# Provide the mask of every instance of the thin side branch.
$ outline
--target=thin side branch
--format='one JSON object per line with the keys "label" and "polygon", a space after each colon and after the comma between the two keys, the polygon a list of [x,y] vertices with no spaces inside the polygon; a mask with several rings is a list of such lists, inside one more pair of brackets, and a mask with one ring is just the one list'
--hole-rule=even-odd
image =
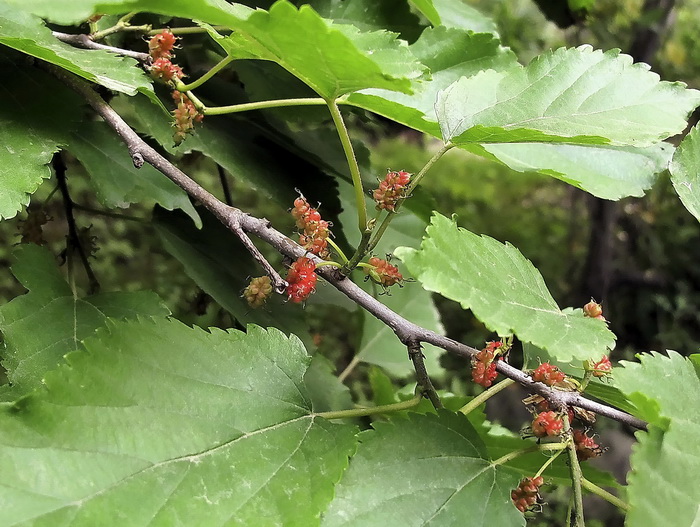
{"label": "thin side branch", "polygon": [[62,41],[71,45],[88,49],[109,51],[116,54],[132,58],[144,64],[149,63],[151,59],[148,53],[142,53],[101,44],[92,40],[89,36],[82,34],[70,34],[54,31],[53,36]]}
{"label": "thin side branch", "polygon": [[73,212],[74,205],[69,193],[66,180],[66,167],[60,152],[55,154],[52,160],[52,165],[54,169],[60,191],[62,195],[68,228],[67,245],[67,251],[75,250],[79,256],[88,278],[89,285],[88,294],[93,294],[98,292],[100,288],[99,282],[91,267],[88,256],[85,251],[82,245],[77,228]]}
{"label": "thin side branch", "polygon": [[416,372],[417,382],[421,389],[422,395],[428,398],[436,409],[443,408],[443,405],[430,379],[424,363],[424,358],[420,344],[420,342],[414,339],[406,343],[408,350],[409,357],[412,361]]}
{"label": "thin side branch", "polygon": [[[267,220],[253,217],[220,201],[176,167],[141,139],[124,121],[88,84],[58,68],[45,66],[55,75],[83,96],[98,114],[122,137],[133,157],[139,156],[169,178],[210,211],[228,228],[233,231],[235,226],[242,228],[245,232],[256,236],[283,254],[294,259],[304,256],[321,261],[289,238],[272,227]],[[326,266],[318,269],[317,273],[361,307],[391,328],[402,342],[412,341],[429,343],[462,357],[470,359],[478,350],[421,327],[405,319],[374,298],[332,267]],[[497,370],[506,377],[514,380],[532,392],[542,395],[556,406],[566,405],[579,407],[639,429],[647,429],[645,422],[615,408],[591,400],[576,392],[564,392],[552,389],[542,383],[534,382],[530,376],[502,361],[497,361]]]}

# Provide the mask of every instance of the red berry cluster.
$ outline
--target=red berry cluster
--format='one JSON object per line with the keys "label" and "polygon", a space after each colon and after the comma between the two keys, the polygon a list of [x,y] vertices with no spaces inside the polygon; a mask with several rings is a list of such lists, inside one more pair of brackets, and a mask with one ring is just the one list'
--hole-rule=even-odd
{"label": "red berry cluster", "polygon": [[272,292],[272,286],[270,278],[266,275],[261,277],[253,278],[243,292],[243,296],[252,308],[257,308],[263,305]]}
{"label": "red berry cluster", "polygon": [[295,200],[291,213],[296,221],[296,226],[301,230],[299,243],[310,252],[326,260],[329,256],[328,243],[329,232],[330,223],[322,219],[320,214],[317,209],[311,207],[304,197],[301,196]]}
{"label": "red berry cluster", "polygon": [[[537,411],[536,413],[540,413],[545,412],[552,411],[552,407],[546,399],[540,397],[540,399],[534,406]],[[575,417],[574,412],[571,407],[567,406],[566,409],[570,424]]]}
{"label": "red berry cluster", "polygon": [[173,57],[172,51],[176,44],[177,38],[172,32],[172,31],[167,28],[155,35],[149,40],[149,53],[154,61],[162,58],[169,59]]}
{"label": "red berry cluster", "polygon": [[593,318],[605,321],[606,320],[603,316],[602,306],[591,299],[592,300],[583,307],[584,314],[586,317]]}
{"label": "red berry cluster", "polygon": [[612,370],[612,365],[610,361],[609,357],[604,355],[600,360],[592,365],[593,376],[598,378],[603,377],[610,374]]}
{"label": "red berry cluster", "polygon": [[580,461],[584,461],[599,456],[603,453],[603,449],[596,443],[592,437],[588,436],[586,432],[576,428],[573,432],[573,438],[576,450],[577,456]]}
{"label": "red berry cluster", "polygon": [[532,478],[526,477],[521,480],[518,487],[511,492],[511,497],[517,509],[524,512],[533,505],[540,499],[539,492],[539,488],[544,482],[543,478],[540,476]]}
{"label": "red berry cluster", "polygon": [[486,342],[486,347],[477,353],[472,359],[472,377],[473,381],[486,388],[490,387],[498,374],[496,370],[495,356],[498,349],[502,347],[502,343],[499,341]]}
{"label": "red berry cluster", "polygon": [[534,419],[531,426],[532,430],[532,434],[536,437],[541,438],[549,436],[559,436],[563,431],[564,423],[562,417],[557,413],[550,410],[538,414]]}
{"label": "red berry cluster", "polygon": [[[163,82],[170,84],[185,77],[181,67],[175,64],[171,60],[174,56],[173,50],[178,38],[168,29],[164,29],[163,31],[153,36],[149,42],[149,53],[153,61],[149,70],[152,77]],[[180,144],[188,134],[193,131],[195,122],[202,122],[203,114],[199,113],[193,103],[186,95],[176,90],[171,94],[177,106],[173,112],[175,132],[173,137],[176,145]]]}
{"label": "red berry cluster", "polygon": [[410,180],[411,174],[403,171],[389,171],[384,179],[380,182],[379,187],[372,193],[378,209],[384,209],[393,212],[398,201],[405,196],[405,189]]}
{"label": "red berry cluster", "polygon": [[401,284],[403,281],[403,277],[396,266],[392,265],[386,260],[375,257],[371,257],[368,261],[369,267],[365,267],[363,268],[366,275],[370,277],[373,281],[387,288],[395,284]]}
{"label": "red berry cluster", "polygon": [[558,367],[547,362],[545,362],[536,368],[531,374],[534,381],[543,383],[549,386],[554,386],[565,381],[566,376]]}
{"label": "red berry cluster", "polygon": [[152,77],[166,83],[174,80],[178,80],[185,76],[181,67],[172,63],[168,58],[159,58],[153,62],[150,68],[150,73]]}
{"label": "red berry cluster", "polygon": [[294,262],[289,270],[286,279],[289,284],[286,291],[291,301],[297,303],[303,302],[313,292],[317,281],[317,277],[314,271],[315,267],[315,263],[309,258],[301,257]]}

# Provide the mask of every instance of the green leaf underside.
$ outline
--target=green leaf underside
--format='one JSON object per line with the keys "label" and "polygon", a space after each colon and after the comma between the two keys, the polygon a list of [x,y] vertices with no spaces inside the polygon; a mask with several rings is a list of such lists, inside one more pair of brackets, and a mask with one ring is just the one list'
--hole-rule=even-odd
{"label": "green leaf underside", "polygon": [[403,246],[394,252],[427,290],[439,293],[447,298],[460,302],[465,309],[469,309],[491,330],[503,335],[514,333],[522,341],[532,343],[548,351],[559,360],[598,358],[614,345],[614,336],[602,321],[583,317],[580,313],[568,313],[560,310],[551,296],[540,274],[528,260],[514,247],[485,236],[479,236],[456,226],[455,222],[435,213],[419,251]]}
{"label": "green leaf underside", "polygon": [[557,178],[601,198],[615,200],[629,196],[641,197],[654,183],[658,174],[667,168],[673,152],[672,146],[666,143],[662,143],[644,148],[604,145],[579,145],[555,143],[506,143],[467,146],[468,150],[486,157],[493,157],[517,172],[536,171]]}
{"label": "green leaf underside", "polygon": [[437,415],[431,414],[423,415],[411,414],[408,419],[395,420],[388,423],[374,422],[374,430],[360,433],[360,445],[341,481],[337,486],[335,496],[322,520],[323,527],[334,527],[343,525],[370,526],[400,525],[404,526],[441,525],[490,526],[499,525],[525,525],[524,517],[512,505],[510,491],[517,486],[519,476],[501,467],[494,467],[488,460],[485,446],[465,416],[442,411]]}
{"label": "green leaf underside", "polygon": [[540,55],[525,68],[515,68],[506,72],[484,71],[471,77],[458,80],[438,95],[436,111],[444,139],[455,144],[534,141],[649,146],[683,130],[686,124],[686,117],[700,102],[700,91],[686,89],[684,84],[663,81],[643,63],[633,64],[632,58],[613,50],[604,53],[589,46],[573,49],[563,48]]}
{"label": "green leaf underside", "polygon": [[615,378],[619,387],[635,404],[639,410],[636,414],[650,423],[649,432],[637,432],[638,443],[633,449],[631,460],[632,471],[628,476],[628,493],[630,508],[626,521],[628,525],[640,526],[665,525],[671,518],[674,527],[697,526],[700,497],[700,486],[697,481],[700,470],[700,443],[696,440],[700,434],[700,412],[697,404],[700,399],[700,380],[692,363],[674,351],[668,351],[668,357],[655,353],[639,355],[640,363],[621,362],[624,368],[615,368]]}
{"label": "green leaf underside", "polygon": [[411,0],[411,2],[429,21],[434,26],[442,26],[472,31],[476,33],[496,33],[496,25],[491,19],[484,15],[476,9],[467,4],[460,1],[456,2],[449,0]]}
{"label": "green leaf underside", "polygon": [[[0,487],[1,525],[262,525],[314,525],[324,509],[354,447],[354,427],[332,424],[310,414],[310,402],[302,381],[309,359],[298,339],[250,325],[247,333],[212,329],[210,333],[169,319],[112,323],[85,342],[86,352],[69,355],[69,365],[46,377],[47,391],[4,409],[0,415],[0,468],[10,485]],[[26,467],[41,467],[40,474]]]}
{"label": "green leaf underside", "polygon": [[36,190],[43,180],[50,177],[52,171],[46,166],[51,160],[53,155],[66,140],[76,117],[80,112],[80,102],[73,92],[45,73],[19,64],[4,54],[7,50],[0,47],[0,68],[4,72],[0,81],[0,97],[4,103],[0,105],[0,219],[14,217],[29,201],[29,196]]}
{"label": "green leaf underside", "polygon": [[451,28],[438,27],[425,29],[420,38],[409,47],[414,56],[430,69],[430,79],[422,78],[414,80],[412,84],[413,94],[406,94],[377,89],[369,89],[349,95],[348,102],[395,120],[404,124],[439,137],[440,133],[436,119],[434,107],[438,92],[446,88],[461,77],[474,75],[483,69],[504,70],[517,66],[517,60],[512,51],[502,46],[497,38],[488,33],[479,33]]}
{"label": "green leaf underside", "polygon": [[169,210],[179,208],[186,212],[200,228],[201,221],[185,192],[174,183],[150,165],[146,164],[139,169],[135,169],[130,155],[118,136],[103,122],[84,123],[73,133],[67,149],[76,156],[88,172],[92,183],[102,204],[108,208],[117,207],[127,208],[131,203],[146,202],[155,202]]}
{"label": "green leaf underside", "polygon": [[55,65],[93,82],[115,91],[133,95],[140,91],[155,97],[151,83],[143,70],[137,67],[137,62],[133,59],[123,57],[101,50],[82,50],[64,43],[55,38],[39,18],[19,10],[27,6],[14,7],[4,2],[0,6],[0,43]]}
{"label": "green leaf underside", "polygon": [[162,316],[170,313],[155,293],[147,292],[119,292],[98,294],[82,298],[75,298],[57,267],[53,256],[45,249],[33,244],[18,246],[14,253],[16,261],[12,268],[13,274],[30,291],[0,307],[0,327],[6,346],[3,355],[3,365],[12,384],[0,391],[0,399],[11,400],[30,392],[40,386],[43,376],[62,362],[65,354],[80,348],[81,340],[93,334],[95,330],[105,325],[109,319],[135,318],[139,316]]}
{"label": "green leaf underside", "polygon": [[696,125],[684,139],[677,148],[670,166],[671,180],[676,191],[687,210],[700,221],[700,129]]}
{"label": "green leaf underside", "polygon": [[258,10],[235,26],[236,31],[227,37],[222,37],[210,28],[210,34],[232,58],[240,58],[269,60],[277,63],[302,80],[323,97],[332,99],[344,94],[367,88],[380,88],[409,92],[411,85],[410,79],[420,76],[425,68],[415,60],[405,43],[396,39],[396,35],[385,31],[361,32],[352,25],[335,24],[321,17],[307,5],[298,9],[288,2],[282,1],[274,4],[269,11]]}

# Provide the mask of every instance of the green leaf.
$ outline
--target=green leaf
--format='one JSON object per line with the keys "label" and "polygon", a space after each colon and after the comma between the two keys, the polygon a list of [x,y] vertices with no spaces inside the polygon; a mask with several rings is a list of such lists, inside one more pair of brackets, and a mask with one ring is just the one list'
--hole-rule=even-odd
{"label": "green leaf", "polygon": [[274,294],[261,309],[252,309],[242,296],[242,291],[248,284],[250,278],[265,274],[236,236],[227,229],[207,211],[200,211],[204,227],[198,231],[183,215],[156,210],[154,217],[154,227],[163,244],[165,250],[182,263],[188,276],[221,306],[234,316],[241,325],[254,324],[278,328],[287,333],[295,333],[310,344],[310,338],[303,310],[300,306],[287,304],[281,295]]}
{"label": "green leaf", "polygon": [[524,68],[515,68],[506,72],[484,71],[471,77],[458,80],[438,95],[436,112],[444,140],[457,144],[515,142],[566,142],[584,144],[608,144],[649,146],[683,130],[689,113],[700,103],[700,91],[685,89],[685,84],[662,81],[644,63],[632,64],[632,58],[613,50],[607,52],[595,51],[588,45],[573,49],[563,48],[540,55]]}
{"label": "green leaf", "polygon": [[584,317],[581,312],[561,311],[551,296],[539,272],[518,250],[509,244],[503,244],[486,236],[479,236],[457,227],[455,222],[435,213],[419,250],[403,247],[398,248],[395,253],[427,290],[437,292],[450,299],[460,302],[465,309],[469,309],[491,330],[503,335],[514,333],[522,342],[530,342],[549,351],[552,356],[562,360],[597,358],[614,346],[614,336],[602,321]]}
{"label": "green leaf", "polygon": [[12,52],[9,58],[5,52],[10,50],[0,48],[0,68],[3,72],[0,82],[0,97],[4,102],[0,107],[0,219],[14,217],[29,201],[29,197],[39,186],[43,180],[51,177],[51,172],[47,165],[61,144],[65,143],[76,118],[81,112],[80,101],[73,92],[47,74],[14,61],[16,55]]}
{"label": "green leaf", "polygon": [[[312,414],[303,379],[309,360],[301,343],[276,331],[250,326],[247,333],[212,329],[210,333],[169,319],[113,322],[84,343],[86,351],[69,355],[69,364],[46,377],[47,390],[11,406],[5,406],[0,414],[0,470],[11,484],[0,488],[0,523],[5,526],[36,525],[136,525],[256,525],[263,519],[269,525],[316,525],[355,446],[353,426],[334,425]],[[27,467],[41,467],[41,477],[34,471]]]}
{"label": "green leaf", "polygon": [[304,383],[309,393],[311,399],[314,412],[322,412],[340,410],[353,408],[353,401],[349,388],[339,381],[338,377],[334,374],[335,366],[330,360],[319,354],[314,355],[308,368],[304,376]]}
{"label": "green leaf", "polygon": [[627,525],[665,525],[670,517],[674,527],[697,526],[700,497],[700,487],[697,476],[700,472],[700,443],[696,440],[700,434],[700,414],[697,403],[700,398],[700,380],[691,362],[675,352],[668,350],[668,357],[655,353],[639,355],[640,363],[620,362],[624,367],[615,369],[615,378],[619,387],[635,404],[638,409],[637,415],[650,423],[648,432],[636,432],[638,443],[634,448],[631,460],[632,471],[628,476],[628,493],[630,508],[626,521]]}
{"label": "green leaf", "polygon": [[477,10],[461,0],[411,0],[412,4],[423,13],[433,26],[443,26],[457,28],[472,31],[476,33],[482,32],[487,33],[496,33],[496,25],[492,20]]}
{"label": "green leaf", "polygon": [[474,33],[469,31],[443,27],[426,29],[418,40],[409,47],[414,56],[430,69],[430,77],[413,80],[413,91],[411,95],[385,90],[370,89],[351,94],[348,98],[349,103],[369,110],[414,128],[439,137],[440,133],[435,114],[435,101],[438,93],[463,76],[472,76],[485,69],[503,70],[517,66],[517,60],[512,51],[502,46],[499,39],[488,33]]}
{"label": "green leaf", "polygon": [[211,24],[218,24],[225,25],[234,24],[254,11],[246,6],[238,4],[231,5],[223,0],[191,0],[174,2],[170,0],[72,0],[60,3],[53,0],[5,0],[9,3],[19,6],[23,9],[62,25],[70,25],[83,22],[95,13],[108,14],[125,14],[132,11],[149,12],[174,17],[202,20]]}
{"label": "green leaf", "polygon": [[480,145],[466,148],[485,157],[491,157],[519,172],[536,171],[561,180],[601,198],[615,200],[629,196],[641,197],[655,182],[658,174],[667,168],[673,153],[673,147],[666,142],[643,148],[603,145],[579,145],[555,143],[504,143]]}
{"label": "green leaf", "polygon": [[180,208],[192,218],[197,226],[201,228],[201,221],[186,193],[164,175],[148,164],[136,170],[126,147],[112,129],[105,122],[91,122],[82,124],[73,134],[66,148],[77,157],[88,172],[100,202],[108,208],[118,207],[127,208],[130,203],[155,202],[169,210]]}
{"label": "green leaf", "polygon": [[118,292],[98,294],[76,299],[57,267],[53,256],[45,249],[33,244],[19,245],[14,253],[15,261],[12,270],[16,277],[30,292],[0,307],[0,328],[5,344],[3,365],[13,386],[4,388],[0,398],[10,401],[39,387],[45,374],[61,363],[64,355],[81,347],[80,342],[112,319],[135,318],[140,315],[148,316],[167,315],[169,311],[154,292]]}
{"label": "green leaf", "polygon": [[525,525],[524,517],[512,505],[510,491],[518,485],[519,477],[502,467],[492,465],[488,460],[485,446],[465,416],[442,411],[437,415],[412,415],[408,418],[387,423],[373,422],[374,430],[361,433],[359,449],[336,489],[336,494],[323,518],[322,525],[328,527],[344,525],[361,526],[377,526],[466,525],[470,526]]}
{"label": "green leaf", "polygon": [[140,91],[155,97],[150,80],[134,59],[122,57],[102,50],[84,50],[75,48],[56,39],[40,19],[20,10],[24,7],[13,7],[4,2],[0,6],[0,43],[55,65],[95,83],[100,84],[112,90],[132,95]]}
{"label": "green leaf", "polygon": [[236,25],[235,30],[229,37],[223,37],[209,27],[210,34],[231,57],[268,60],[277,63],[302,80],[324,98],[333,99],[345,94],[367,88],[381,88],[411,93],[411,79],[421,75],[425,69],[411,54],[405,42],[396,40],[395,35],[386,31],[362,32],[352,25],[335,24],[322,18],[310,7],[305,5],[298,9],[288,2],[280,1],[273,5],[269,12],[258,10]]}
{"label": "green leaf", "polygon": [[700,129],[696,125],[684,139],[677,148],[670,166],[671,180],[676,191],[687,210],[700,221]]}

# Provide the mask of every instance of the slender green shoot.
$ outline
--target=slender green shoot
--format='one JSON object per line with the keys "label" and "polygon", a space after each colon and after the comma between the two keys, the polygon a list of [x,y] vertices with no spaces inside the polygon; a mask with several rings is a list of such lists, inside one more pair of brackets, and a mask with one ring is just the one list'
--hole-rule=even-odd
{"label": "slender green shoot", "polygon": [[224,58],[198,79],[189,84],[185,84],[178,80],[175,84],[176,89],[181,92],[188,92],[201,86],[234,60],[230,55]]}
{"label": "slender green shoot", "polygon": [[422,399],[422,395],[419,394],[411,399],[397,403],[373,407],[334,411],[316,413],[314,415],[328,419],[338,419],[360,417],[379,414],[389,413],[409,409],[418,405]]}
{"label": "slender green shoot", "polygon": [[468,402],[466,405],[459,409],[460,412],[466,415],[478,407],[491,397],[514,383],[513,379],[506,379],[488,388]]}

